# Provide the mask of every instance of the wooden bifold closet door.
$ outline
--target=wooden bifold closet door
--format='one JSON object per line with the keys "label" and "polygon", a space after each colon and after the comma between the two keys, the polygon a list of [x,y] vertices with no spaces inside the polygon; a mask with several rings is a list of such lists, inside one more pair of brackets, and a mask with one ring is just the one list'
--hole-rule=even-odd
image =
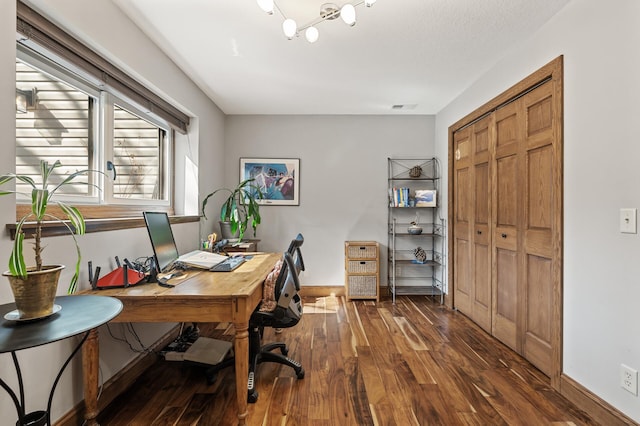
{"label": "wooden bifold closet door", "polygon": [[451,147],[453,151],[451,213],[453,262],[451,274],[453,285],[453,306],[499,340],[525,357],[555,382],[559,377],[561,366],[561,321],[562,149],[561,57],[514,87],[520,91],[470,122],[451,131]]}
{"label": "wooden bifold closet door", "polygon": [[455,164],[454,185],[456,189],[456,203],[454,231],[455,293],[456,307],[466,314],[485,330],[491,333],[491,308],[492,304],[491,277],[491,243],[490,219],[491,199],[489,195],[490,185],[490,136],[492,117],[488,117],[454,134]]}

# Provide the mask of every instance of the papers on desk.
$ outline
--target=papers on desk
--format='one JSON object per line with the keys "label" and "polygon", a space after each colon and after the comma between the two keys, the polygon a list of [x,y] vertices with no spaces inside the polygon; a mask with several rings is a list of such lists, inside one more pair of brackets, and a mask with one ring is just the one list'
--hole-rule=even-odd
{"label": "papers on desk", "polygon": [[198,268],[205,269],[209,269],[215,265],[216,265],[228,258],[222,255],[206,251],[200,250],[196,250],[178,257],[177,262],[180,262],[188,266]]}

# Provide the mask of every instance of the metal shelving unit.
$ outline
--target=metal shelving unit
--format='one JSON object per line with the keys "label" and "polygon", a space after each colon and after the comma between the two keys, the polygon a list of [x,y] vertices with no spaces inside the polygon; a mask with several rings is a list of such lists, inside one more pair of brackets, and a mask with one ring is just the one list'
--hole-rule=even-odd
{"label": "metal shelving unit", "polygon": [[[440,205],[440,177],[439,164],[437,158],[388,158],[388,274],[387,287],[394,303],[397,295],[417,295],[440,296],[440,303],[444,302],[444,290],[443,285],[444,263],[443,259],[445,230],[444,220],[440,219],[438,210]],[[417,234],[408,231],[415,220],[422,229],[422,233]]]}

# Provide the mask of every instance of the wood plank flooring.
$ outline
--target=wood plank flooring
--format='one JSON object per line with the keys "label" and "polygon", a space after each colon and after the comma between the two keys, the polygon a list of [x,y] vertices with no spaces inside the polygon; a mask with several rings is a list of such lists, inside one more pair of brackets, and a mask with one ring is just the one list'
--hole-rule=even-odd
{"label": "wood plank flooring", "polygon": [[[395,306],[388,300],[346,302],[343,297],[305,298],[305,312],[299,324],[276,335],[273,330],[265,330],[264,341],[285,340],[290,348],[289,356],[301,362],[306,372],[304,379],[298,380],[291,368],[267,363],[260,365],[257,376],[258,402],[249,406],[249,425],[316,425],[587,425],[596,423],[550,387],[547,378],[528,362],[488,335],[460,313],[450,310],[426,297],[400,296]],[[134,386],[114,401],[98,418],[102,426],[139,425],[236,425],[235,388],[232,368],[220,373],[214,385],[207,385],[202,369],[175,362],[158,361],[140,377]],[[201,335],[228,340],[232,340],[233,330],[228,324],[200,324]]]}

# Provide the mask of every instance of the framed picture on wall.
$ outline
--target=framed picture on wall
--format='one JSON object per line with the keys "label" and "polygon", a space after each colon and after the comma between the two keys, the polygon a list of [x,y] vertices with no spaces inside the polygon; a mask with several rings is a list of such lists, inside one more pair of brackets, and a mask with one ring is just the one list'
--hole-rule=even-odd
{"label": "framed picture on wall", "polygon": [[300,159],[262,158],[240,158],[240,182],[251,178],[255,179],[253,184],[259,188],[264,193],[264,199],[258,200],[259,204],[266,205],[299,205],[300,161]]}

